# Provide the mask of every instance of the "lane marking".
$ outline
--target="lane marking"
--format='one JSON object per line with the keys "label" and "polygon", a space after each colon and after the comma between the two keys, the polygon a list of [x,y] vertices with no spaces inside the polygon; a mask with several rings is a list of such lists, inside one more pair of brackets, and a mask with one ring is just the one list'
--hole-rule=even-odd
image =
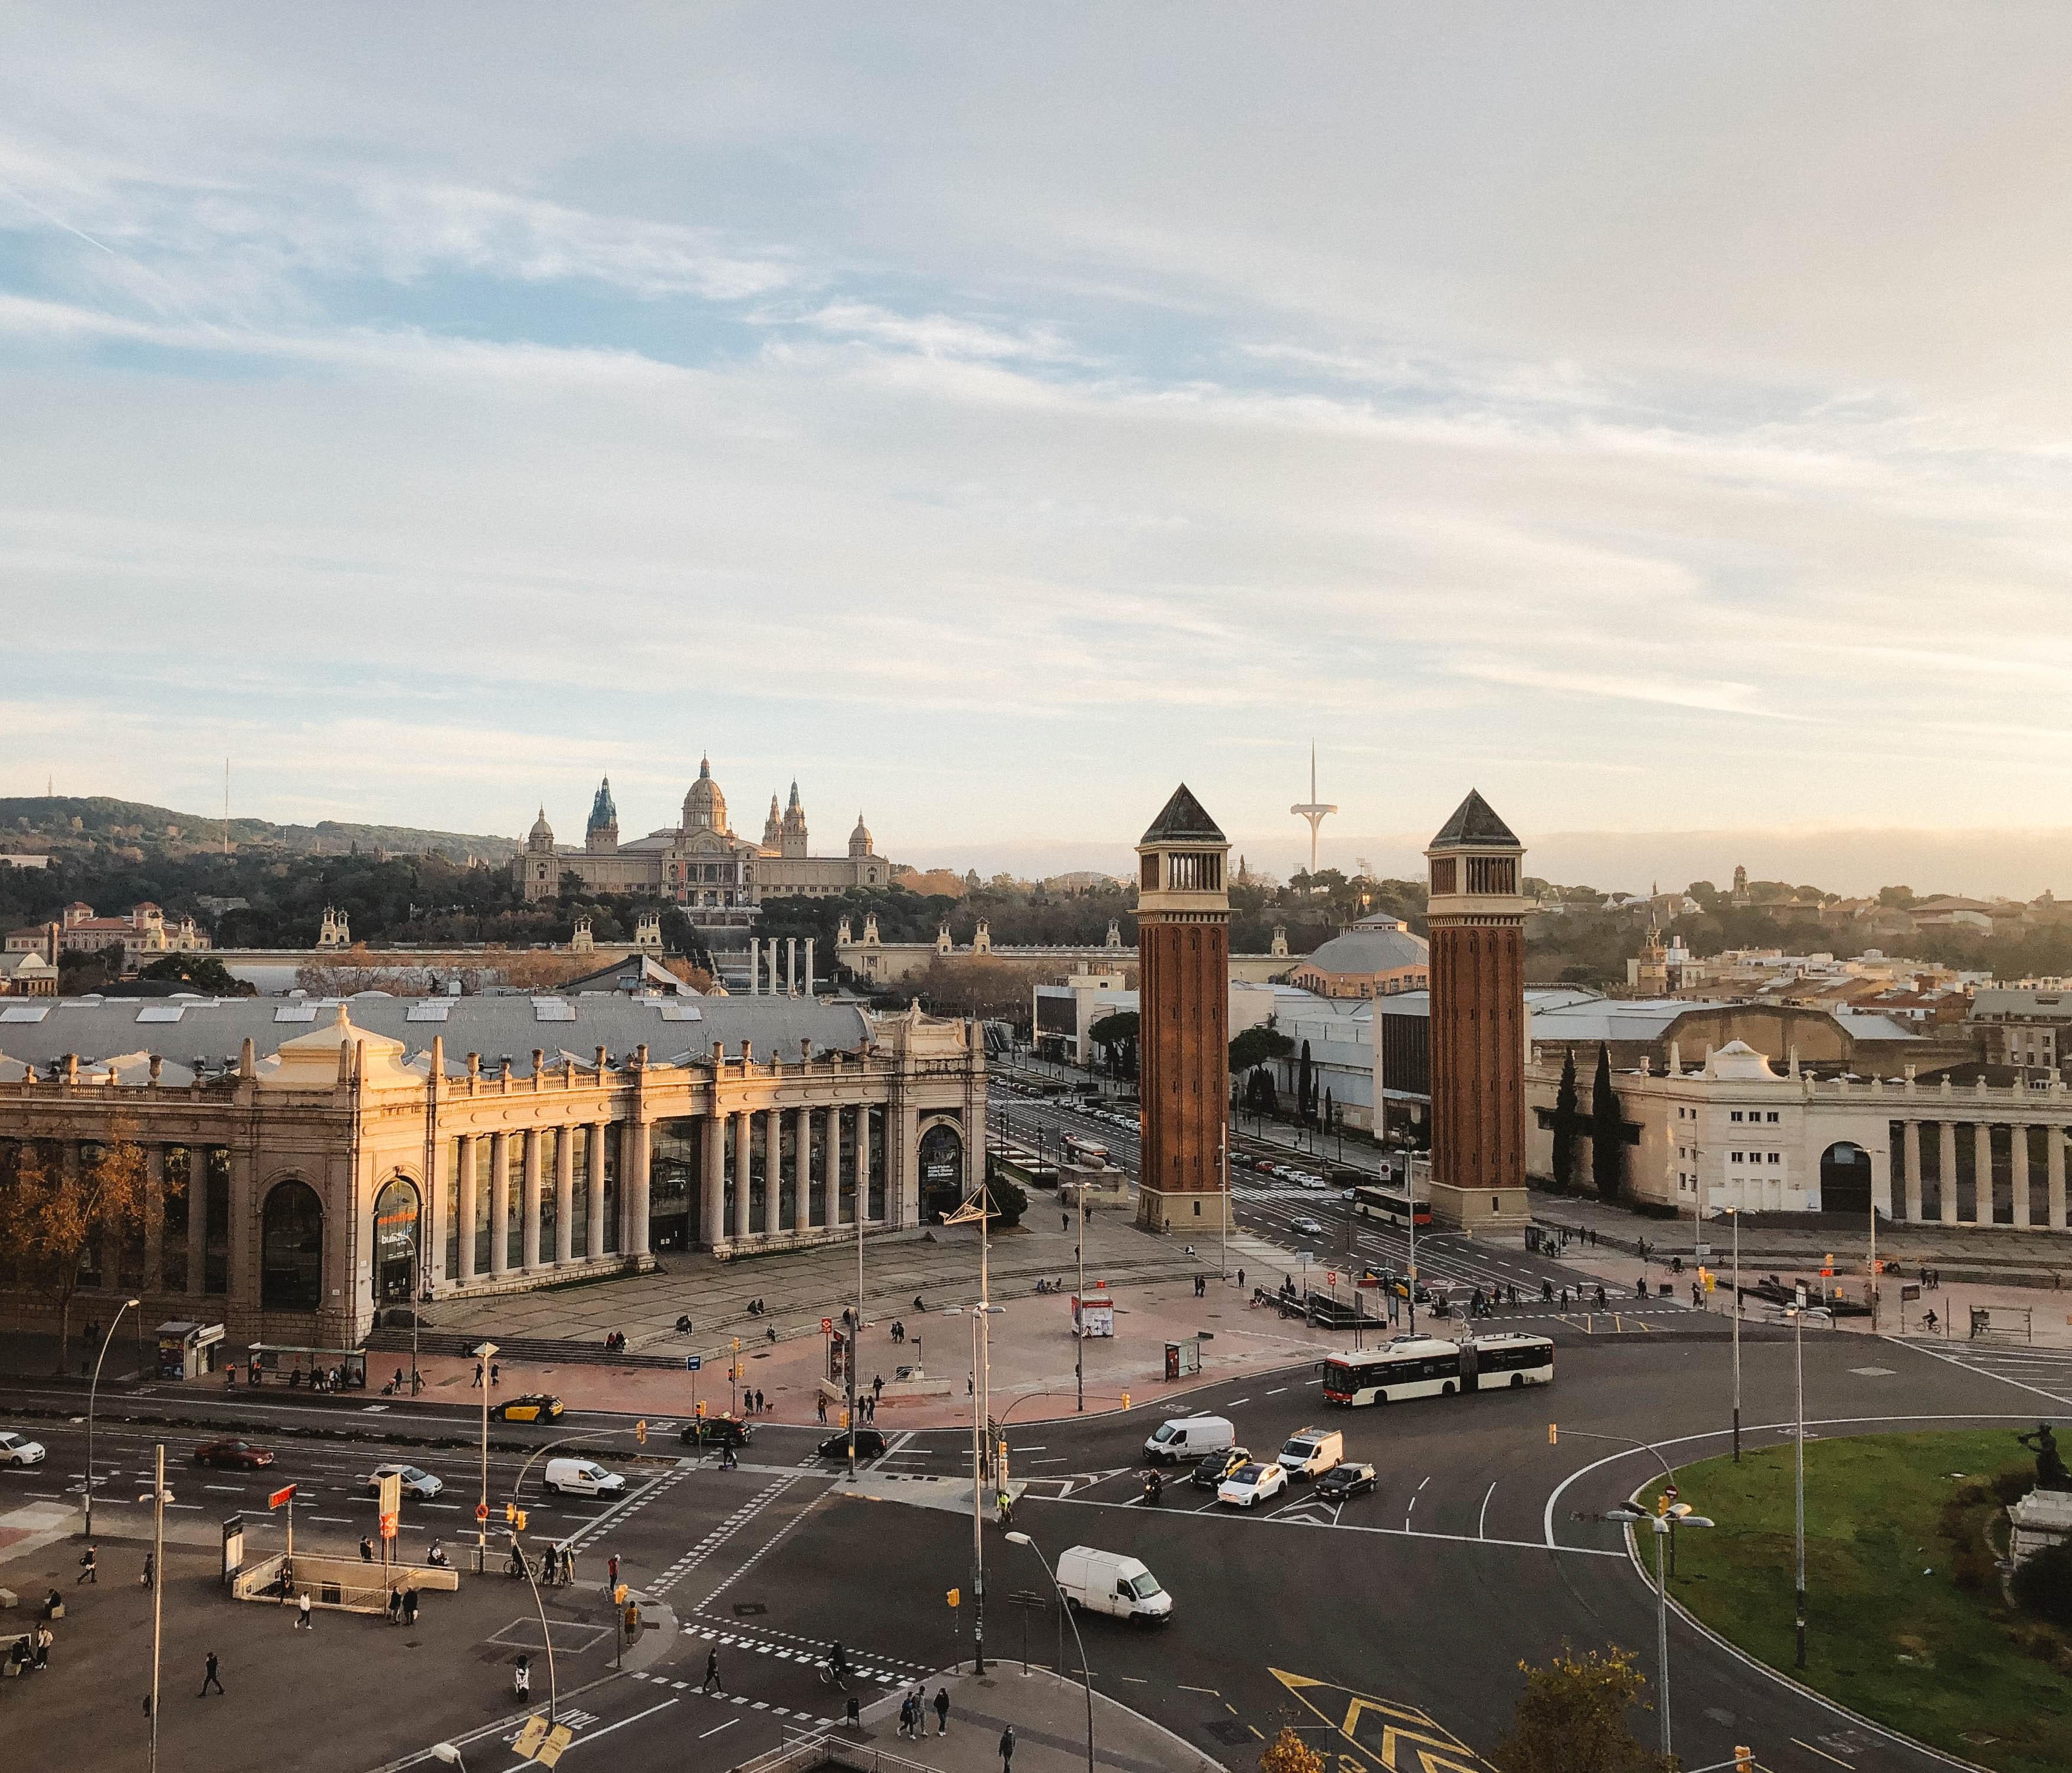
{"label": "lane marking", "polygon": [[1794,1744],[1836,1765],[1849,1770],[1853,1773],[1853,1764],[1842,1760],[1832,1754],[1794,1737],[1790,1738]]}
{"label": "lane marking", "polygon": [[1486,1524],[1487,1511],[1496,1485],[1493,1481],[1486,1493],[1478,1518],[1478,1538],[1486,1537]]}
{"label": "lane marking", "polygon": [[[1577,1555],[1624,1558],[1624,1551],[1561,1544],[1494,1538],[1478,1538],[1471,1536],[1341,1523],[1338,1530],[1491,1547],[1551,1552],[1559,1555]],[[1043,1498],[1028,1495],[1023,1501],[1067,1506],[1081,1506],[1112,1509],[1135,1507],[1136,1500],[1119,1503],[1081,1496]],[[1263,1525],[1309,1525],[1301,1519],[1284,1519],[1272,1513],[1260,1516],[1250,1511],[1223,1511],[1215,1518],[1234,1522],[1249,1519]],[[1194,1511],[1197,1515],[1211,1513],[1211,1507]]]}
{"label": "lane marking", "polygon": [[738,1717],[729,1720],[712,1730],[701,1733],[700,1739],[704,1739],[717,1734],[726,1729],[732,1727],[740,1721]]}

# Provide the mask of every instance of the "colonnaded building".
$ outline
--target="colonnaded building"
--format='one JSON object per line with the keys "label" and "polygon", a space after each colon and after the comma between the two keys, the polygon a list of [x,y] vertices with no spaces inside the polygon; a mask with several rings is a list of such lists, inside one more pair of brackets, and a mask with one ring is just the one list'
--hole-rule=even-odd
{"label": "colonnaded building", "polygon": [[557,845],[542,806],[521,854],[511,863],[528,902],[557,897],[564,874],[574,874],[594,893],[664,899],[676,904],[702,930],[747,930],[754,920],[754,908],[769,899],[791,896],[820,896],[887,884],[890,865],[874,852],[874,839],[860,812],[842,857],[812,856],[797,782],[791,784],[788,806],[781,812],[774,793],[760,842],[735,835],[729,824],[726,797],[711,774],[709,759],[701,759],[698,777],[684,797],[679,823],[621,844],[615,805],[607,776],[597,790],[580,850]]}
{"label": "colonnaded building", "polygon": [[[697,1246],[729,1256],[855,1237],[858,1229],[903,1230],[962,1199],[971,1154],[984,1150],[985,1055],[974,1025],[792,998],[575,997],[11,1002],[0,1006],[0,1172],[32,1146],[47,1164],[90,1164],[111,1141],[132,1140],[146,1152],[151,1184],[140,1233],[88,1251],[75,1324],[139,1294],[147,1318],[222,1320],[231,1340],[335,1351],[358,1346],[384,1305],[519,1290],[653,1266],[657,1257]],[[0,1298],[8,1321],[30,1326],[51,1314],[0,1250]]]}

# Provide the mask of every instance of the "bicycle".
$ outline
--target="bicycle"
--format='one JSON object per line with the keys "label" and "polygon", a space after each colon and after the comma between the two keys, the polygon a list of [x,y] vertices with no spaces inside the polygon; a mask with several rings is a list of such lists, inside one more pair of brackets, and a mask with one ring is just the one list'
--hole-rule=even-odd
{"label": "bicycle", "polygon": [[849,1671],[845,1664],[838,1668],[827,1664],[822,1664],[819,1671],[820,1683],[824,1685],[832,1685],[846,1693],[849,1690]]}

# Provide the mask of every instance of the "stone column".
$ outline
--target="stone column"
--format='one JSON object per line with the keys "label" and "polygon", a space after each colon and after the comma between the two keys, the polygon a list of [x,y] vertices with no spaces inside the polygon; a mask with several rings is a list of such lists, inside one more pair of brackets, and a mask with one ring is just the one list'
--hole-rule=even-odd
{"label": "stone column", "polygon": [[522,1266],[528,1273],[541,1267],[541,1158],[538,1129],[528,1127],[521,1135],[524,1141],[522,1165],[523,1219],[521,1233]]}
{"label": "stone column", "polygon": [[1994,1222],[1993,1199],[1992,1128],[1990,1123],[1980,1122],[1973,1125],[1973,1143],[1975,1179],[1975,1221],[1980,1225],[1990,1225]]}
{"label": "stone column", "polygon": [[510,1211],[508,1150],[509,1133],[499,1130],[491,1134],[491,1273],[499,1277],[508,1273],[508,1230]]}
{"label": "stone column", "polygon": [[[804,1236],[810,1229],[810,1204],[812,1175],[810,1133],[812,1109],[801,1106],[794,1111],[794,1137],[797,1156],[794,1181],[795,1228],[799,1235]],[[828,1224],[833,1225],[832,1197],[831,1193]]]}
{"label": "stone column", "polygon": [[458,1199],[458,1284],[464,1287],[476,1278],[475,1224],[479,1211],[477,1179],[477,1135],[466,1134],[459,1137],[458,1160],[459,1164]]}
{"label": "stone column", "polygon": [[702,1203],[699,1228],[708,1247],[715,1247],[726,1242],[724,1174],[724,1150],[726,1117],[716,1109],[701,1125]]}
{"label": "stone column", "polygon": [[1957,1224],[1957,1136],[1955,1122],[1945,1119],[1939,1123],[1939,1220],[1944,1225]]}
{"label": "stone column", "polygon": [[[253,1163],[248,1148],[232,1146],[229,1162],[227,1305],[242,1301],[248,1310],[257,1310],[261,1298],[257,1203],[254,1197]],[[349,1260],[343,1263],[325,1262],[323,1273],[325,1295],[319,1302],[319,1312],[343,1312],[347,1321],[357,1325],[357,1277]],[[332,1234],[343,1222],[356,1228],[360,1212],[351,1166],[334,1165],[344,1178],[342,1187],[327,1191],[325,1201],[327,1236]],[[329,1294],[332,1286],[340,1286],[336,1302]],[[116,1284],[111,1274],[105,1284]]]}
{"label": "stone column", "polygon": [[204,1147],[189,1146],[186,1189],[187,1207],[187,1261],[185,1291],[197,1300],[205,1294],[208,1218],[207,1165]]}
{"label": "stone column", "polygon": [[766,1236],[775,1232],[780,1220],[782,1110],[772,1105],[764,1114],[766,1150],[766,1191],[763,1223],[758,1230]]}
{"label": "stone column", "polygon": [[144,1273],[138,1297],[147,1298],[162,1291],[165,1166],[164,1147],[154,1144],[146,1147],[147,1178],[144,1207]]}
{"label": "stone column", "polygon": [[1907,1223],[1920,1223],[1922,1213],[1922,1191],[1921,1163],[1921,1122],[1910,1118],[1902,1125],[1902,1150],[1905,1218]]}
{"label": "stone column", "polygon": [[2010,1167],[2013,1227],[2027,1229],[2031,1225],[2029,1162],[2029,1126],[2018,1121],[2010,1126]]}
{"label": "stone column", "polygon": [[[898,1113],[896,1134],[888,1124],[886,1165],[887,1221],[902,1228],[920,1224],[918,1162],[919,1109],[910,1104],[902,1106]],[[969,1152],[966,1152],[966,1164],[971,1162]]]}
{"label": "stone column", "polygon": [[2049,1229],[2062,1231],[2067,1228],[2064,1129],[2054,1124],[2046,1126],[2046,1174],[2048,1220]]}
{"label": "stone column", "polygon": [[824,1162],[828,1203],[827,1222],[830,1230],[842,1224],[840,1211],[840,1188],[842,1172],[841,1155],[841,1123],[843,1111],[840,1106],[829,1106],[823,1111]]}
{"label": "stone column", "polygon": [[586,1257],[592,1262],[602,1261],[605,1253],[604,1182],[605,1170],[605,1143],[610,1123],[602,1121],[591,1123],[589,1129],[586,1194],[587,1207]]}
{"label": "stone column", "polygon": [[628,1214],[627,1236],[624,1240],[628,1253],[638,1257],[651,1254],[651,1180],[652,1129],[644,1120],[628,1122],[626,1132],[627,1174],[624,1180]]}
{"label": "stone column", "polygon": [[871,1138],[869,1103],[859,1103],[855,1105],[856,1124],[855,1158],[858,1192],[858,1216],[866,1224],[870,1222],[869,1194],[871,1156]]}
{"label": "stone column", "polygon": [[574,1259],[573,1240],[574,1158],[571,1129],[565,1125],[559,1131],[557,1141],[557,1164],[554,1185],[557,1203],[556,1241],[553,1260],[557,1266],[568,1266]]}
{"label": "stone column", "polygon": [[735,1166],[735,1197],[733,1219],[733,1237],[737,1243],[745,1241],[750,1234],[749,1213],[750,1198],[750,1143],[754,1116],[746,1112],[737,1112],[730,1117],[734,1131]]}

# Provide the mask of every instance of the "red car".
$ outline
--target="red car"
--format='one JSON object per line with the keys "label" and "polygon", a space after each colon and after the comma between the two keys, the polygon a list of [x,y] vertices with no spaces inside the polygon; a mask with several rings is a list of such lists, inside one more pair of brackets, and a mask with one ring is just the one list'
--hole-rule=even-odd
{"label": "red car", "polygon": [[201,1444],[195,1448],[192,1458],[196,1464],[228,1469],[255,1470],[271,1466],[275,1461],[273,1452],[240,1439],[222,1439]]}

